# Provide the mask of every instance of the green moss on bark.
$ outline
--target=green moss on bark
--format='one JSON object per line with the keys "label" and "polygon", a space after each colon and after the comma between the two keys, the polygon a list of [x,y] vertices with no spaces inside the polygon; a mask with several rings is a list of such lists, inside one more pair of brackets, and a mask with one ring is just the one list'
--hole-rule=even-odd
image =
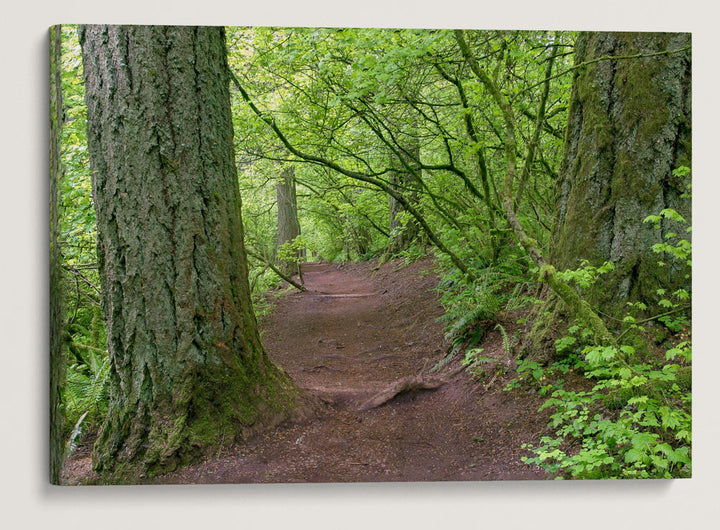
{"label": "green moss on bark", "polygon": [[[559,270],[576,269],[584,259],[596,267],[611,260],[616,270],[604,276],[592,287],[581,292],[583,299],[609,316],[622,318],[629,302],[643,302],[650,306],[657,302],[657,288],[670,290],[689,286],[682,272],[672,267],[657,267],[658,256],[652,251],[652,245],[661,242],[668,232],[683,230],[666,222],[661,231],[642,221],[644,217],[672,207],[689,220],[690,202],[681,198],[685,186],[671,172],[680,165],[690,165],[690,70],[689,33],[581,33],[576,43],[576,64],[591,63],[577,70],[573,85],[563,160],[558,183],[558,197],[548,260]],[[543,339],[543,335],[552,333],[553,323],[567,319],[568,307],[551,299],[548,304],[549,315],[539,315],[530,337],[525,342],[527,348],[551,342]],[[653,56],[627,59],[610,59],[638,55]],[[663,55],[657,52],[683,50]]]}
{"label": "green moss on bark", "polygon": [[109,411],[94,448],[94,468],[109,480],[162,473],[242,440],[249,434],[289,417],[303,399],[286,375],[272,364],[262,346],[251,305],[234,152],[223,28],[142,26],[89,26],[81,28],[88,111],[88,134],[98,226],[98,257],[102,282],[102,299],[111,365]]}

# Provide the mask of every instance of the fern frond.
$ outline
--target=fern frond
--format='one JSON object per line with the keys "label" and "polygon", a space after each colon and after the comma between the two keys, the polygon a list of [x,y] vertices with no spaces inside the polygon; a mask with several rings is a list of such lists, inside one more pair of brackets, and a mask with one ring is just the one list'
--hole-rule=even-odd
{"label": "fern frond", "polygon": [[503,348],[506,353],[506,355],[510,356],[512,349],[514,345],[514,341],[515,340],[511,341],[505,329],[502,325],[498,323],[495,327],[495,329],[499,329],[501,333],[502,337],[502,342]]}
{"label": "fern frond", "polygon": [[457,352],[458,348],[453,347],[446,356],[434,365],[429,371],[431,374],[436,372],[448,364],[454,357]]}
{"label": "fern frond", "polygon": [[66,457],[69,457],[72,452],[76,449],[76,441],[82,433],[81,425],[83,421],[87,415],[89,411],[86,411],[78,420],[75,425],[72,431],[66,447]]}

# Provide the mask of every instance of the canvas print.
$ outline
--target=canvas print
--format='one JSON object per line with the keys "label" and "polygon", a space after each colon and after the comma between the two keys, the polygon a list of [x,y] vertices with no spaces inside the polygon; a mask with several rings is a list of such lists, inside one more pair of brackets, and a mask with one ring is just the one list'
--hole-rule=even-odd
{"label": "canvas print", "polygon": [[62,485],[685,478],[691,476],[691,36],[687,33],[419,29],[61,25],[50,29],[50,481]]}

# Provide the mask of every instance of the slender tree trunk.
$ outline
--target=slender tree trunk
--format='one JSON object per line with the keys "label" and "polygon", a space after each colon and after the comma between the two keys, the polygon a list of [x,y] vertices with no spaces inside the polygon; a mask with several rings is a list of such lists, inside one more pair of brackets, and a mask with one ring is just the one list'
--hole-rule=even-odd
{"label": "slender tree trunk", "polygon": [[50,330],[49,356],[50,366],[50,416],[50,482],[58,485],[64,460],[63,422],[61,391],[65,373],[65,363],[61,338],[63,329],[61,275],[61,255],[58,240],[58,186],[63,174],[60,159],[60,137],[62,129],[63,113],[61,74],[61,25],[55,25],[50,30],[50,186],[50,261],[50,314],[49,318]]}
{"label": "slender tree trunk", "polygon": [[[405,213],[406,209],[397,200],[391,196],[389,199],[390,226],[390,232],[391,238],[388,244],[387,253],[394,254],[408,248],[418,236],[419,232],[419,227],[411,215]],[[407,196],[407,200],[417,207],[418,202],[418,196],[417,189],[412,189],[414,184],[412,177],[399,171],[391,176],[391,185],[401,193]],[[408,193],[408,188],[412,190]]]}
{"label": "slender tree trunk", "polygon": [[[276,253],[284,244],[293,242],[300,234],[300,227],[298,216],[296,185],[294,174],[294,167],[290,166],[283,169],[276,185],[276,194],[278,214],[277,219],[277,230]],[[298,261],[305,255],[301,249],[292,253],[289,259],[276,258],[276,262],[279,269],[286,275],[290,276],[299,272]]]}
{"label": "slender tree trunk", "polygon": [[[622,308],[628,300],[650,303],[657,299],[656,290],[661,287],[668,289],[682,287],[686,280],[672,266],[657,267],[659,257],[651,249],[652,245],[662,241],[667,233],[685,230],[667,221],[660,232],[642,219],[666,208],[673,208],[690,221],[690,203],[680,197],[686,190],[682,179],[671,174],[679,166],[690,166],[691,115],[690,50],[684,52],[630,59],[602,60],[579,69],[575,74],[563,163],[561,168],[555,221],[551,239],[550,260],[559,270],[578,267],[583,258],[595,266],[611,260],[617,268],[586,294],[591,304],[605,308]],[[690,48],[690,34],[656,33],[580,33],[576,46],[576,64],[607,56],[629,56]]]}
{"label": "slender tree trunk", "polygon": [[[408,248],[419,235],[420,228],[413,217],[406,212],[406,208],[394,197],[389,196],[390,228],[391,237],[385,254],[390,256]],[[416,209],[419,201],[419,186],[413,175],[398,162],[395,163],[400,167],[391,175],[390,183],[394,190],[405,197]],[[420,161],[420,148],[417,139],[413,137],[412,144],[409,148],[408,165],[410,165],[413,171],[419,174],[420,170],[416,161]]]}
{"label": "slender tree trunk", "polygon": [[88,136],[98,228],[98,258],[102,283],[102,301],[111,363],[109,411],[93,451],[94,469],[119,475],[168,471],[220,447],[242,440],[247,434],[282,421],[298,403],[298,393],[285,374],[271,363],[261,344],[251,304],[234,154],[224,30],[210,27],[88,26],[80,28],[88,111]]}

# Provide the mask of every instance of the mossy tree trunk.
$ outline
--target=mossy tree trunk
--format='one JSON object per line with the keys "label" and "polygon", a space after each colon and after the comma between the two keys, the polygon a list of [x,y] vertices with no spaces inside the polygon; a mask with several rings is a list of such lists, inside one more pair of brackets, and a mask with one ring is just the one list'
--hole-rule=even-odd
{"label": "mossy tree trunk", "polygon": [[[632,150],[647,143],[654,149],[657,158],[676,161],[689,146],[689,95],[682,88],[689,88],[689,36],[681,35],[666,40],[658,34],[627,34],[585,33],[578,38],[576,71],[583,72],[574,79],[569,126],[566,139],[565,185],[574,186],[583,182],[586,171],[573,172],[576,163],[596,177],[586,188],[590,197],[594,188],[604,189],[605,181],[615,181],[616,170],[620,174],[618,188],[641,194],[640,186],[649,184],[640,173],[648,167],[637,163],[635,158],[646,159]],[[608,285],[596,288],[605,298],[576,292],[557,275],[558,249],[565,245],[565,239],[578,234],[577,228],[570,223],[566,232],[555,233],[554,251],[548,260],[536,241],[527,235],[515,211],[513,192],[517,174],[516,127],[513,105],[473,56],[461,30],[455,30],[456,40],[471,69],[489,92],[502,114],[504,123],[503,138],[505,157],[505,171],[501,196],[506,219],[515,236],[539,269],[540,277],[551,289],[552,311],[544,311],[525,344],[546,340],[562,308],[558,298],[584,324],[590,328],[597,344],[612,344],[615,340],[599,314],[600,300],[604,314],[612,307],[605,299],[616,297],[616,293],[607,296]],[[594,226],[599,207],[632,216],[622,227],[634,223],[642,225],[645,217],[661,210],[630,207],[624,209],[625,197],[616,191],[601,205],[580,201],[577,220],[584,216],[587,225]],[[678,56],[679,66],[667,64],[650,68],[643,62],[647,59],[658,60]],[[612,247],[628,248],[640,243],[635,237],[612,239]],[[673,166],[660,163],[658,179],[670,179]],[[589,258],[576,248],[568,253],[577,262]],[[609,76],[597,75],[598,64],[610,64]],[[661,81],[642,75],[650,69]],[[651,289],[668,286],[650,280]],[[564,214],[561,210],[556,226],[563,226]],[[646,257],[654,254],[651,248],[640,250]],[[588,146],[582,145],[573,153],[573,146],[588,142]],[[633,274],[644,273],[634,265]],[[678,184],[677,196],[684,192]],[[687,132],[687,147],[682,135]],[[657,267],[657,257],[652,264]],[[680,105],[681,112],[674,105]]]}
{"label": "mossy tree trunk", "polygon": [[[575,47],[576,65],[607,57],[646,56],[597,61],[578,69],[575,74],[553,232],[548,260],[560,270],[577,268],[584,259],[596,266],[610,260],[617,268],[584,294],[592,305],[609,312],[623,308],[627,301],[642,301],[649,305],[657,299],[656,290],[689,287],[677,268],[656,266],[659,258],[651,249],[652,245],[663,241],[668,232],[684,232],[684,228],[665,220],[660,231],[642,219],[670,207],[690,222],[690,201],[679,196],[687,191],[683,179],[672,175],[672,171],[680,166],[690,166],[691,128],[690,35],[674,33],[580,33]],[[675,50],[685,51],[661,55],[654,54]]]}
{"label": "mossy tree trunk", "polygon": [[50,372],[49,413],[50,427],[49,435],[50,463],[50,482],[58,485],[64,459],[63,420],[61,396],[61,390],[65,372],[65,362],[61,339],[63,326],[61,276],[61,256],[58,239],[58,186],[62,177],[62,168],[60,160],[60,136],[62,128],[63,112],[61,74],[61,26],[57,25],[50,29],[50,154],[50,190],[49,205],[50,216],[49,220],[50,236],[50,291],[49,295],[50,313],[49,317],[50,331],[49,356]]}
{"label": "mossy tree trunk", "polygon": [[[276,184],[277,218],[277,229],[276,252],[285,244],[292,243],[300,234],[300,226],[298,216],[296,185],[294,174],[294,167],[288,166],[282,170],[281,174]],[[287,276],[299,273],[298,260],[302,258],[304,254],[301,250],[296,250],[288,259],[276,258],[277,267]]]}
{"label": "mossy tree trunk", "polygon": [[88,137],[98,229],[98,259],[102,283],[102,301],[111,363],[109,411],[94,448],[93,468],[119,477],[168,471],[286,418],[299,401],[298,393],[285,374],[271,363],[261,344],[251,304],[234,154],[224,30],[218,27],[84,26],[79,30],[84,66],[88,115]]}
{"label": "mossy tree trunk", "polygon": [[[671,173],[678,166],[691,166],[690,35],[666,33],[592,33],[579,34],[576,44],[576,72],[574,78],[549,256],[549,260],[559,270],[576,269],[584,259],[596,267],[609,260],[617,267],[581,294],[591,307],[602,310],[603,314],[619,318],[627,311],[627,302],[640,301],[651,307],[659,289],[691,288],[684,272],[672,266],[658,267],[660,257],[650,249],[671,231],[684,234],[684,228],[665,220],[660,231],[642,221],[649,215],[657,215],[665,208],[673,208],[690,222],[690,201],[680,197],[686,190],[684,181]],[[562,329],[568,310],[555,293],[547,291],[545,307],[540,310],[530,332],[524,339],[524,352],[552,353],[553,336]]]}

